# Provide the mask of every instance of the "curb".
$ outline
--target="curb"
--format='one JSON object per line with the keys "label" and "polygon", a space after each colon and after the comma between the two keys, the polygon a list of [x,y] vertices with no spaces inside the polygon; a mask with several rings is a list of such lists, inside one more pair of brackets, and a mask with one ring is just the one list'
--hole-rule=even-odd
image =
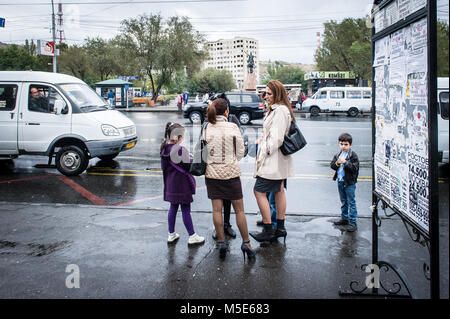
{"label": "curb", "polygon": [[[73,207],[77,208],[100,209],[129,210],[142,211],[146,211],[167,212],[168,209],[164,208],[140,207],[126,207],[122,206],[100,205],[73,204],[55,203],[40,203],[18,202],[0,202],[0,206],[10,205],[27,206],[52,207],[56,208],[61,207]],[[340,217],[340,214],[324,213],[319,214],[313,213],[303,212],[286,212],[286,216],[309,217]],[[206,214],[211,214],[211,211],[201,210],[191,210],[191,212]],[[380,220],[381,219],[401,220],[397,217],[395,218],[391,217],[379,216]],[[259,215],[259,212],[245,212],[246,215]],[[358,216],[358,218],[367,219],[371,219],[373,216]],[[236,214],[233,211],[232,214]]]}

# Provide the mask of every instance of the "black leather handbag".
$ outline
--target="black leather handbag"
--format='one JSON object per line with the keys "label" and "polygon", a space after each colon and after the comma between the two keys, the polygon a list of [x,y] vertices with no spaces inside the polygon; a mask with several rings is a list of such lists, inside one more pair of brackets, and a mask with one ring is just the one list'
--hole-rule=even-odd
{"label": "black leather handbag", "polygon": [[207,164],[205,160],[206,158],[206,151],[207,153],[206,147],[207,143],[203,135],[203,131],[205,130],[205,138],[206,136],[206,128],[208,123],[205,123],[202,127],[200,136],[199,141],[195,147],[193,157],[193,161],[190,168],[190,174],[196,176],[201,176],[205,174],[206,170],[206,166]]}
{"label": "black leather handbag", "polygon": [[288,135],[285,136],[284,141],[280,149],[283,155],[289,155],[293,154],[303,148],[307,144],[306,140],[300,130],[296,123],[292,121],[290,127],[288,134]]}

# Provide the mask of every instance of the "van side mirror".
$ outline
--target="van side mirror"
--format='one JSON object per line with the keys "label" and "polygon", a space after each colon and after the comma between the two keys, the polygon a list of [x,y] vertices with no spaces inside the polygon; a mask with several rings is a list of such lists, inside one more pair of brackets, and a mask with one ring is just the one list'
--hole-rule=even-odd
{"label": "van side mirror", "polygon": [[55,100],[54,107],[55,108],[53,108],[56,115],[63,114],[67,114],[68,112],[68,108],[66,104],[63,100]]}

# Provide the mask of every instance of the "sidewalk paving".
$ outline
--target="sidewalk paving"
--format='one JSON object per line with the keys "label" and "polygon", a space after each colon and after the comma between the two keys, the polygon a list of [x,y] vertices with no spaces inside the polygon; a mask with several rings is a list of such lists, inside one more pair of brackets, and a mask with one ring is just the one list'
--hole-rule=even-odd
{"label": "sidewalk paving", "polygon": [[[0,298],[121,298],[240,299],[244,298],[271,299],[341,298],[338,293],[340,288],[347,289],[350,282],[356,280],[364,287],[366,273],[360,267],[371,262],[371,218],[359,218],[357,232],[349,233],[334,227],[331,222],[337,217],[321,217],[298,214],[286,217],[287,243],[260,244],[251,238],[251,243],[257,254],[254,262],[244,261],[240,247],[242,238],[229,239],[229,252],[224,262],[218,259],[218,250],[212,237],[213,227],[211,212],[192,212],[195,231],[207,239],[201,246],[187,247],[188,236],[178,212],[176,230],[181,236],[176,245],[167,245],[167,212],[161,210],[54,204],[0,203]],[[397,265],[406,275],[411,288],[418,298],[429,298],[429,283],[423,273],[423,262],[428,263],[428,250],[411,240],[401,220],[384,218],[379,233],[379,259]],[[448,219],[441,221],[441,298],[448,298]],[[71,271],[66,272],[66,266],[76,264],[80,272],[80,288],[67,288],[65,282]],[[260,216],[247,213],[249,231],[259,230],[256,223]],[[230,221],[238,234],[234,213]],[[381,280],[390,274],[381,271]],[[386,284],[392,290],[392,284]]]}

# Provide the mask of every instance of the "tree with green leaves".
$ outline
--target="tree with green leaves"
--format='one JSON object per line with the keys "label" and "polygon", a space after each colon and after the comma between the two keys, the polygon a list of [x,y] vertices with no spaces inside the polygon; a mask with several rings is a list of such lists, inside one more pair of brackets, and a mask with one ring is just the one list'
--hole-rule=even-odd
{"label": "tree with green leaves", "polygon": [[61,73],[67,73],[79,78],[84,81],[85,81],[91,72],[89,60],[90,58],[85,49],[85,48],[75,45],[63,50],[58,58],[58,67]]}
{"label": "tree with green leaves", "polygon": [[51,61],[51,57],[45,56],[35,56],[35,46],[29,44],[28,40],[24,46],[20,46],[15,44],[11,45],[4,49],[0,49],[0,70],[13,70],[17,71],[24,70],[51,71],[51,66],[48,65]]}
{"label": "tree with green leaves", "polygon": [[202,93],[214,91],[215,92],[224,92],[229,91],[237,87],[236,86],[231,72],[226,70],[219,70],[212,68],[208,68],[193,75],[190,79],[188,85],[188,89],[192,92],[202,92]]}
{"label": "tree with green leaves", "polygon": [[438,77],[449,77],[449,24],[442,21],[438,21],[437,24],[437,73]]}
{"label": "tree with green leaves", "polygon": [[333,20],[328,22],[324,23],[325,28],[323,41],[320,47],[316,50],[315,59],[317,66],[320,71],[353,71],[359,79],[370,80],[372,68],[371,63],[371,29],[366,26],[366,20],[361,18],[356,19],[350,18],[346,18],[340,24]]}
{"label": "tree with green leaves", "polygon": [[284,84],[301,84],[305,88],[307,84],[305,80],[304,79],[305,72],[299,68],[294,66],[290,66],[289,65],[285,66],[282,66],[277,68],[277,70],[271,77],[267,78],[262,81],[262,84],[267,84],[269,81],[273,80],[277,80]]}
{"label": "tree with green leaves", "polygon": [[293,84],[302,83],[304,78],[304,74],[305,74],[301,69],[293,66],[285,66],[278,69],[273,78],[274,79],[279,80],[281,83],[286,84]]}
{"label": "tree with green leaves", "polygon": [[154,100],[156,99],[163,85],[169,85],[173,77],[176,72],[185,68],[189,71],[198,69],[200,64],[207,56],[207,52],[205,48],[205,40],[199,33],[194,30],[191,24],[186,17],[171,17],[165,22],[159,14],[154,14],[148,15],[144,14],[135,18],[126,19],[122,21],[123,30],[120,36],[120,43],[122,48],[126,53],[127,57],[133,59],[137,65],[141,65],[150,81]]}
{"label": "tree with green leaves", "polygon": [[92,72],[99,76],[101,81],[107,79],[110,75],[114,74],[118,74],[120,69],[120,50],[115,44],[113,40],[105,40],[99,37],[94,38],[87,38],[83,47],[86,53],[89,57],[89,64]]}

